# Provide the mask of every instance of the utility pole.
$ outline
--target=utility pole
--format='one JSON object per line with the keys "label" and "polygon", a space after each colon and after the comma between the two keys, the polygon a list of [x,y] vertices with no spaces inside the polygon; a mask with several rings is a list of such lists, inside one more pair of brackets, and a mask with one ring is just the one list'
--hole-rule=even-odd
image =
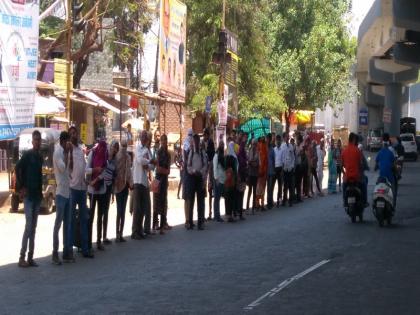
{"label": "utility pole", "polygon": [[[221,102],[224,98],[224,82],[225,62],[225,57],[223,56],[220,67],[221,71],[219,79],[219,99]],[[225,18],[226,4],[226,0],[223,0],[222,22],[222,31],[225,31]]]}
{"label": "utility pole", "polygon": [[71,124],[71,105],[70,94],[72,85],[71,78],[71,63],[72,29],[72,17],[71,12],[72,4],[71,0],[67,0],[67,35],[66,64],[66,81],[67,85],[66,94],[66,103],[67,119],[69,120],[69,124]]}

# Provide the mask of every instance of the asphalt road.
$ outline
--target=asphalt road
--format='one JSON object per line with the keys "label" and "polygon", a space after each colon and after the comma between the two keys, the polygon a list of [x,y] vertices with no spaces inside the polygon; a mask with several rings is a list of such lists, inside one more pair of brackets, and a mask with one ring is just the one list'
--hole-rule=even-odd
{"label": "asphalt road", "polygon": [[[247,217],[246,221],[232,224],[208,223],[205,231],[187,231],[179,225],[167,235],[151,237],[145,240],[110,245],[105,252],[99,252],[93,260],[78,258],[77,263],[58,267],[50,264],[50,256],[38,259],[40,268],[18,269],[16,263],[0,266],[0,314],[72,313],[93,314],[343,314],[420,314],[420,275],[418,271],[420,264],[420,163],[406,163],[400,187],[399,203],[394,227],[379,228],[369,208],[365,213],[365,223],[352,224],[342,208],[341,196],[336,195],[308,200],[292,208],[286,207]],[[370,173],[370,184],[377,175]]]}

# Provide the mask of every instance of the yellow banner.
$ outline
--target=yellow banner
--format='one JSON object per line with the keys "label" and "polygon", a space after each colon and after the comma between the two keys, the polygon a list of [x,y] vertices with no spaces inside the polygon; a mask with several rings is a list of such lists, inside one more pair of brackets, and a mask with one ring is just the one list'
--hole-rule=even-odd
{"label": "yellow banner", "polygon": [[85,123],[81,123],[80,126],[80,136],[81,140],[85,145],[87,142],[87,124]]}
{"label": "yellow banner", "polygon": [[[63,90],[67,90],[67,61],[63,59],[55,58],[54,61],[54,82],[59,88]],[[73,80],[73,66],[71,63],[70,69],[71,73],[70,78],[71,83]]]}

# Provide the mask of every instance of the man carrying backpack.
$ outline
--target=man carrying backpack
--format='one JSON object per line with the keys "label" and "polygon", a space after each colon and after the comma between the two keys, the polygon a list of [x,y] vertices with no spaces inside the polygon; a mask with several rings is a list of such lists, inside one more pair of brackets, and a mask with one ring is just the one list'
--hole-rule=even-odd
{"label": "man carrying backpack", "polygon": [[189,191],[190,207],[188,223],[188,229],[193,229],[193,213],[195,197],[196,195],[197,197],[198,229],[203,231],[204,227],[204,221],[205,199],[205,179],[206,179],[208,163],[206,154],[203,149],[200,148],[200,138],[198,134],[194,134],[193,139],[194,145],[192,149],[189,153],[187,164],[187,170],[191,177],[190,187]]}

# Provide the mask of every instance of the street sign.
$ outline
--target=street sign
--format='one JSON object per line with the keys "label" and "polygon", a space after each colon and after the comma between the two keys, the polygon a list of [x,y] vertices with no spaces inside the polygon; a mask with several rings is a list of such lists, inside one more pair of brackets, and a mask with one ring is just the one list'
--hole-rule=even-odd
{"label": "street sign", "polygon": [[[62,90],[66,91],[67,89],[67,61],[63,59],[54,58],[54,81],[55,85],[59,87]],[[71,68],[70,81],[71,82],[73,82],[73,65],[71,65],[70,70]]]}
{"label": "street sign", "polygon": [[216,146],[218,146],[220,141],[223,141],[226,145],[226,126],[217,126],[216,131]]}
{"label": "street sign", "polygon": [[383,122],[386,123],[391,123],[392,119],[392,109],[388,108],[384,108],[383,113]]}
{"label": "street sign", "polygon": [[224,75],[225,83],[231,85],[229,86],[235,87],[237,86],[238,66],[239,59],[238,55],[237,55],[229,50],[230,53],[232,58],[231,63],[226,64]]}
{"label": "street sign", "polygon": [[211,111],[212,98],[211,96],[207,96],[206,98],[205,107],[205,111],[206,113],[210,113]]}
{"label": "street sign", "polygon": [[227,49],[234,53],[234,54],[238,54],[238,36],[232,32],[226,29],[225,30],[225,31],[227,35]]}
{"label": "street sign", "polygon": [[368,109],[366,108],[361,108],[359,112],[359,125],[362,126],[367,126],[368,124]]}
{"label": "street sign", "polygon": [[219,125],[226,126],[227,123],[228,109],[229,90],[228,85],[225,84],[224,87],[224,96],[222,101],[221,99],[218,103],[218,111]]}

